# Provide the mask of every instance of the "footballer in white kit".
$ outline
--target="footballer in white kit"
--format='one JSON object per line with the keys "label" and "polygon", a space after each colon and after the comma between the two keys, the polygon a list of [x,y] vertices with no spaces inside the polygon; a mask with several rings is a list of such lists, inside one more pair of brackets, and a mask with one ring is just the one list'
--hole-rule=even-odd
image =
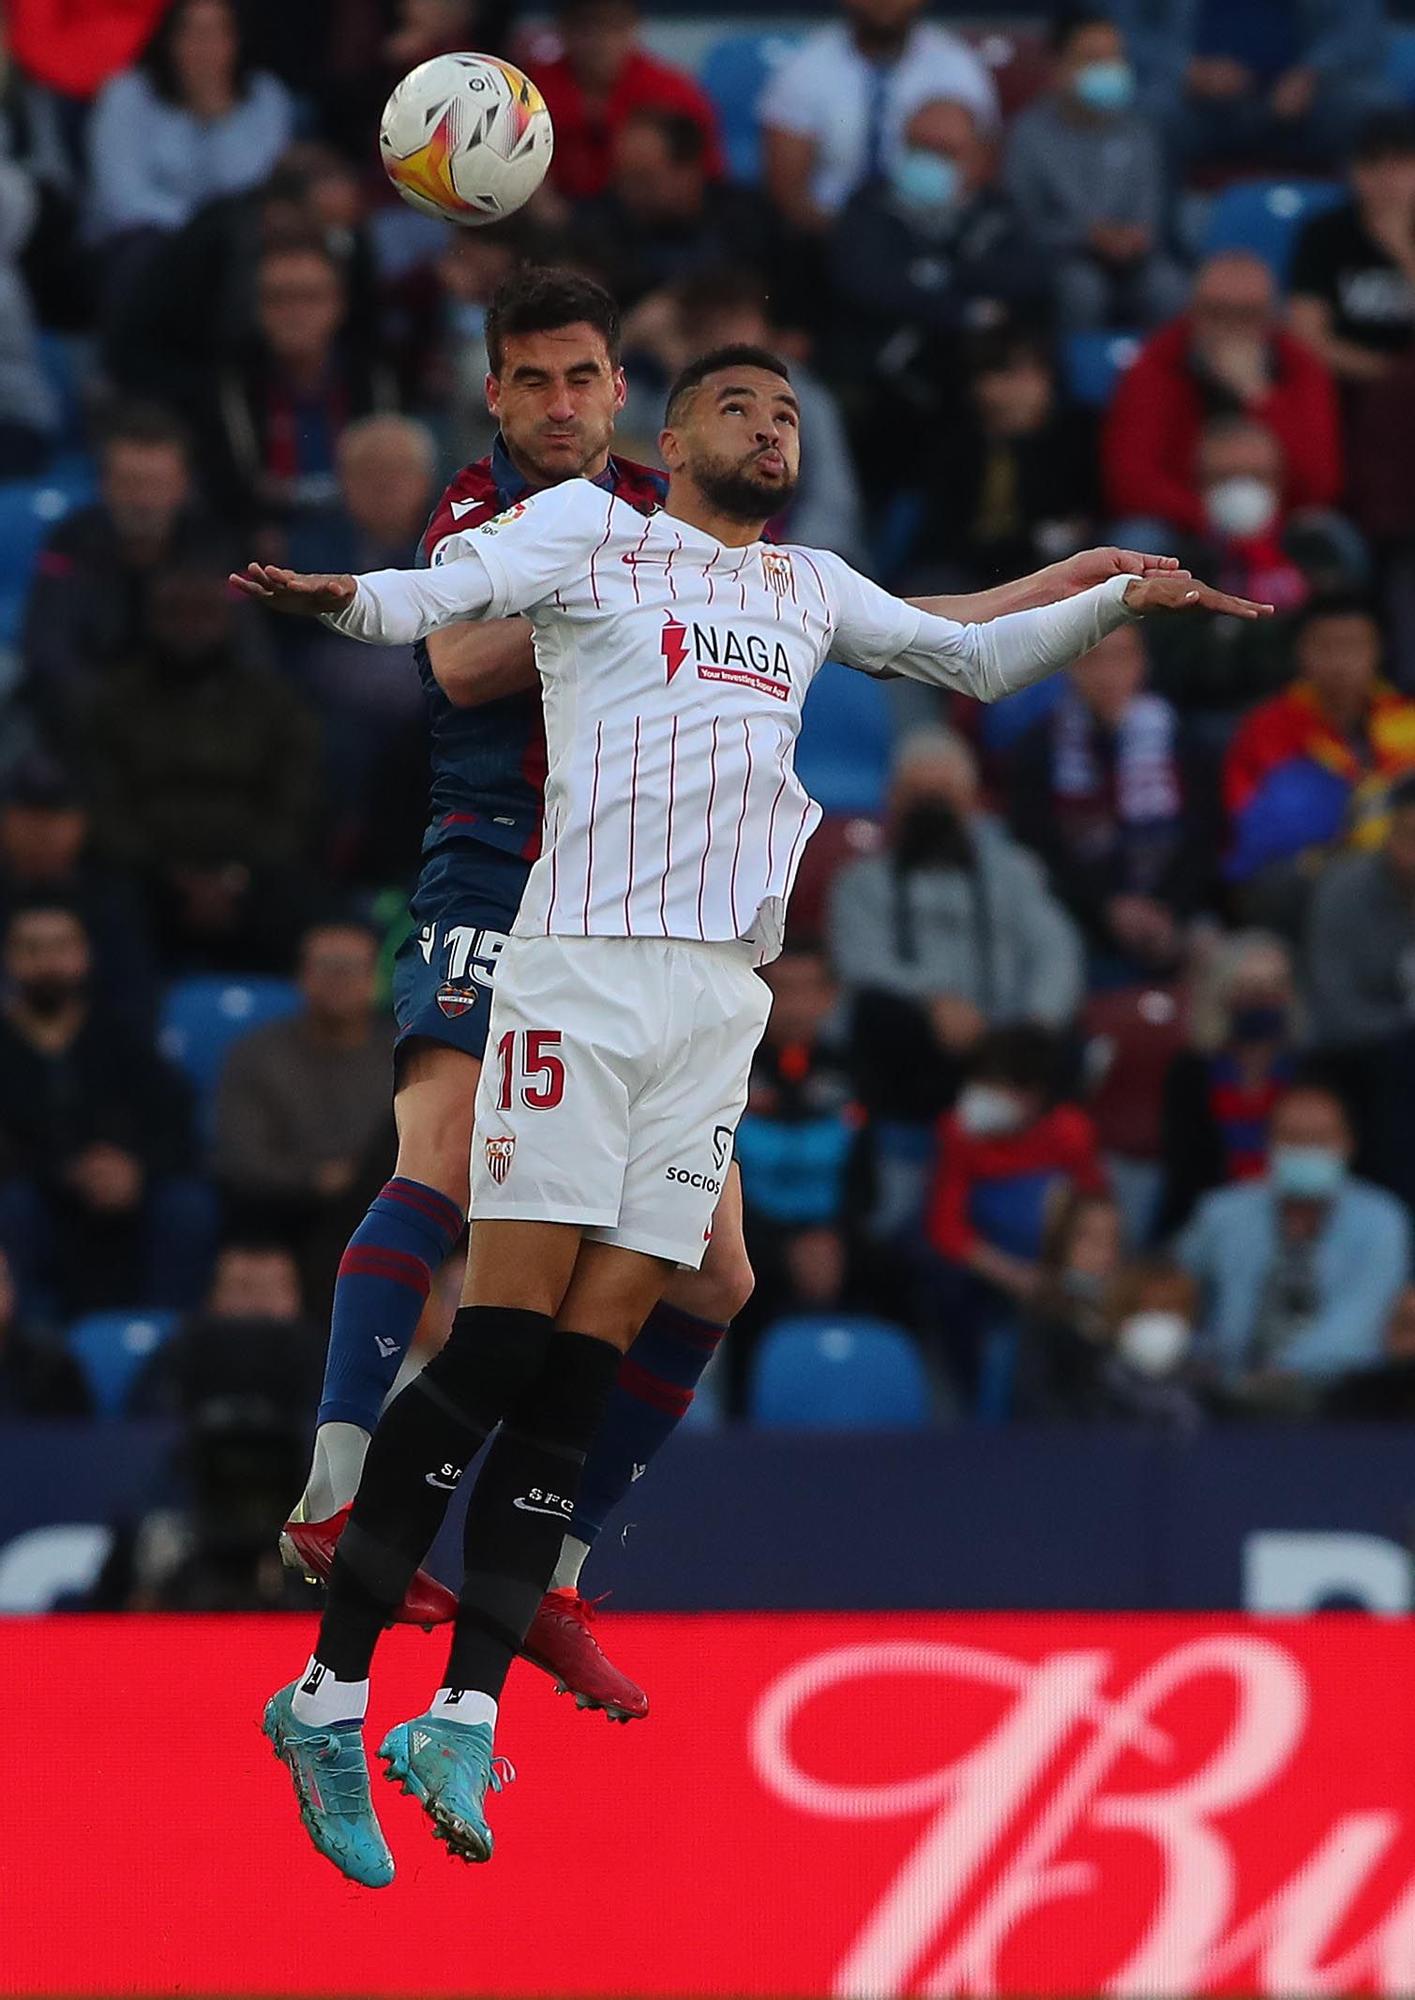
{"label": "footballer in white kit", "polygon": [[584,1454],[620,1358],[678,1262],[698,1263],[769,1004],[754,967],[779,951],[792,883],[818,812],[796,778],[792,757],[810,681],[828,656],[870,673],[902,673],[990,701],[1066,665],[1127,619],[1153,610],[1259,612],[1159,560],[1116,553],[1119,574],[1067,600],[966,625],[888,595],[831,554],[762,542],[762,526],[791,496],[799,462],[798,409],[784,365],[763,350],[736,347],[703,357],[674,384],[660,446],[671,477],[666,508],[648,517],[583,479],[559,484],[440,544],[430,570],[310,579],[253,564],[244,587],[282,609],[316,612],[351,637],[403,646],[457,619],[529,617],[543,690],[548,757],[544,843],[499,966],[477,1105],[468,1288],[449,1343],[383,1414],[331,1575],[329,1600],[306,1678],[271,1698],[266,1729],[295,1776],[304,1822],[322,1851],[361,1881],[390,1880],[393,1868],[370,1804],[359,1729],[373,1650],[473,1453],[496,1432],[467,1506],[463,1584],[445,1683],[423,1715],[391,1732],[380,1753],[457,1856],[484,1861],[493,1845],[484,1810],[500,1688],[555,1565]]}

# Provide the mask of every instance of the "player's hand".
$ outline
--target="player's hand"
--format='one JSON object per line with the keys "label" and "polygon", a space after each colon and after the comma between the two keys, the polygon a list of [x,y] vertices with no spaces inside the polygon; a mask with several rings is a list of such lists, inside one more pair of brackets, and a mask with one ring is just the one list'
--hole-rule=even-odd
{"label": "player's hand", "polygon": [[1141,615],[1160,613],[1206,611],[1252,620],[1272,615],[1274,606],[1222,592],[1184,572],[1137,577],[1125,590],[1124,601],[1130,610]]}
{"label": "player's hand", "polygon": [[273,565],[251,562],[244,574],[232,573],[229,581],[240,592],[276,611],[293,615],[316,616],[342,611],[353,602],[358,587],[352,575],[303,574]]}
{"label": "player's hand", "polygon": [[1051,566],[1051,572],[1063,596],[1079,594],[1118,575],[1142,576],[1180,572],[1179,560],[1173,556],[1152,554],[1111,546],[1106,546],[1081,551]]}

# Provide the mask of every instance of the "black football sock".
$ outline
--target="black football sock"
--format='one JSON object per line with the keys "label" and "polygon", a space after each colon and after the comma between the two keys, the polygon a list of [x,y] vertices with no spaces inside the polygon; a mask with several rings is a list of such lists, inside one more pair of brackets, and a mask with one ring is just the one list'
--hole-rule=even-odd
{"label": "black football sock", "polygon": [[371,1440],[353,1512],[337,1548],[315,1658],[343,1681],[365,1679],[380,1630],[389,1622],[432,1543],[463,1470],[503,1415],[539,1376],[552,1336],[553,1322],[547,1315],[511,1308],[462,1307],[445,1347],[389,1406]]}
{"label": "black football sock", "polygon": [[466,1568],[445,1686],[454,1691],[478,1690],[496,1699],[552,1577],[573,1508],[584,1459],[619,1368],[620,1353],[606,1341],[571,1332],[556,1332],[550,1340],[541,1374],[509,1412],[480,1473],[469,1504],[464,1541]]}

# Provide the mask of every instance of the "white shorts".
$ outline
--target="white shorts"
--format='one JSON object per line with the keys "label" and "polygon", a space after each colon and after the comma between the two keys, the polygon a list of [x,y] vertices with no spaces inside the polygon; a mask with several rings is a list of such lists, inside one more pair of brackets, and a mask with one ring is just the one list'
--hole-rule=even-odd
{"label": "white shorts", "polygon": [[752,969],[755,950],[748,944],[645,938],[511,937],[498,962],[486,1054],[476,1103],[471,1208],[475,1219],[550,1221],[582,1225],[590,1238],[695,1267],[700,1265],[746,1097],[750,1066],[770,1010],[771,992]]}

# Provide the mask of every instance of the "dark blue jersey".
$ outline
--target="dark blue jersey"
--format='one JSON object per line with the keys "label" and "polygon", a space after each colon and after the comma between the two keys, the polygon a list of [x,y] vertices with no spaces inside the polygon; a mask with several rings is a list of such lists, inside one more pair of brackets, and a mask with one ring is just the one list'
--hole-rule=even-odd
{"label": "dark blue jersey", "polygon": [[[533,861],[540,851],[547,755],[539,690],[467,708],[456,708],[437,684],[425,645],[419,644],[415,655],[429,710],[432,778],[430,820],[422,848],[427,855],[452,840],[473,839]],[[436,507],[418,550],[425,565],[444,539],[494,517],[530,491],[498,436],[491,455],[458,471]],[[661,504],[666,492],[666,476],[629,460],[612,457],[597,483],[647,514]]]}

